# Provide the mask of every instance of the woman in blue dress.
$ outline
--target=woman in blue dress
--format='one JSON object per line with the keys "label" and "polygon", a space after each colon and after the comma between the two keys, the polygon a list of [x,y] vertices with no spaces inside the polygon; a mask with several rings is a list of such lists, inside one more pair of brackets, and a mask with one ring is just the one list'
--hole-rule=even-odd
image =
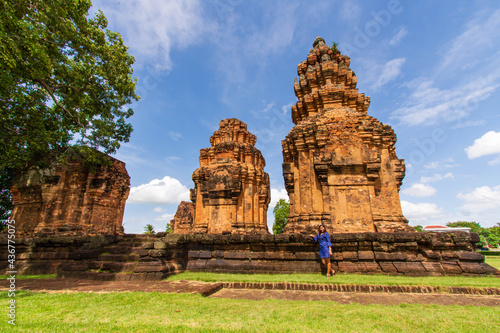
{"label": "woman in blue dress", "polygon": [[323,263],[327,269],[326,276],[331,276],[335,275],[335,271],[332,269],[330,259],[332,253],[330,236],[326,230],[325,226],[322,224],[320,224],[318,229],[319,229],[317,236],[311,235],[314,239],[315,243],[319,244],[320,252],[320,256]]}

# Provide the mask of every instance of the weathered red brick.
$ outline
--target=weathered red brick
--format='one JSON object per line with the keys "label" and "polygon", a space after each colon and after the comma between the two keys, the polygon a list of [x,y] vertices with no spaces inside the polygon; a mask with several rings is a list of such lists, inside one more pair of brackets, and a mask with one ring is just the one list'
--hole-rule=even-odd
{"label": "weathered red brick", "polygon": [[285,233],[307,233],[316,232],[318,223],[324,223],[330,233],[347,232],[414,232],[403,215],[398,192],[405,173],[405,165],[403,160],[397,158],[395,150],[396,135],[390,126],[385,125],[367,114],[370,98],[356,90],[357,78],[350,68],[350,58],[335,51],[327,46],[322,38],[318,37],[313,44],[314,48],[303,62],[298,67],[299,81],[295,80],[294,88],[298,101],[292,108],[292,120],[295,125],[282,143],[284,161],[283,168],[286,189],[290,198],[290,213]]}
{"label": "weathered red brick", "polygon": [[190,234],[193,223],[194,217],[194,204],[191,202],[181,201],[174,216],[174,219],[171,220],[170,223],[173,233],[178,234]]}
{"label": "weathered red brick", "polygon": [[270,198],[270,188],[269,175],[264,171],[265,161],[261,153],[255,146],[256,136],[247,131],[247,124],[237,119],[223,119],[219,124],[219,128],[210,139],[211,147],[200,150],[200,168],[196,169],[192,176],[195,186],[191,193],[191,200],[194,204],[192,227],[189,227],[190,221],[189,212],[182,223],[174,218],[174,232],[185,233],[234,234],[268,233],[267,224],[267,211]]}
{"label": "weathered red brick", "polygon": [[68,157],[66,163],[62,164],[55,159],[47,169],[31,169],[18,175],[15,180],[11,189],[14,205],[11,218],[16,221],[16,232],[18,237],[65,236],[77,236],[107,234],[123,234],[122,222],[125,203],[129,195],[130,178],[125,168],[125,163],[108,156],[110,166],[97,168],[94,172],[84,166],[80,159],[76,157]]}

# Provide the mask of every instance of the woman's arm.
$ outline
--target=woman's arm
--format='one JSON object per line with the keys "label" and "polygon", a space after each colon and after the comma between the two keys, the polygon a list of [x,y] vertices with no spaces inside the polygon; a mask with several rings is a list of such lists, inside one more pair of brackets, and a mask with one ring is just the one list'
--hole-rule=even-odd
{"label": "woman's arm", "polygon": [[311,235],[311,237],[313,237],[315,243],[318,243],[319,239],[319,235],[313,236],[315,235]]}
{"label": "woman's arm", "polygon": [[318,243],[319,241],[319,233],[318,235],[312,234],[308,235],[313,238],[315,243]]}
{"label": "woman's arm", "polygon": [[328,247],[331,247],[332,246],[330,236],[326,231],[325,235],[327,242]]}

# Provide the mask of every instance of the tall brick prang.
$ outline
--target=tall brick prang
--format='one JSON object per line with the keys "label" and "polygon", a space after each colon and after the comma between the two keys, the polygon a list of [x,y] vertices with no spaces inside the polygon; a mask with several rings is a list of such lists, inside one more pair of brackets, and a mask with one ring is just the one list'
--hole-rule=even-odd
{"label": "tall brick prang", "polygon": [[268,233],[267,224],[267,210],[270,199],[270,188],[269,175],[264,171],[265,161],[261,153],[255,146],[256,136],[248,132],[246,124],[235,118],[222,120],[219,125],[219,129],[210,138],[211,147],[200,150],[200,166],[192,175],[195,187],[191,192],[191,199],[195,206],[192,233],[222,234],[233,233],[247,234],[252,233]]}
{"label": "tall brick prang", "polygon": [[390,126],[386,125],[366,114],[371,100],[356,89],[357,79],[350,67],[350,57],[341,54],[336,48],[327,46],[322,38],[317,37],[307,59],[298,65],[299,81],[295,80],[294,88],[298,101],[292,108],[292,119],[295,125],[282,143],[284,161],[283,170],[286,188],[290,198],[290,214],[285,232],[292,233],[303,233],[317,230],[317,225],[323,222],[330,232],[378,232],[413,231],[402,213],[399,195],[399,191],[405,172],[405,165],[403,160],[397,158],[395,150],[396,135]]}
{"label": "tall brick prang", "polygon": [[18,237],[65,236],[81,236],[107,234],[123,234],[122,222],[125,204],[129,194],[130,178],[125,168],[125,163],[108,156],[110,163],[109,167],[101,167],[93,172],[83,165],[78,158],[70,158],[64,163],[60,163],[55,160],[50,166],[45,169],[34,168],[19,174],[15,180],[11,190],[13,196],[14,206],[11,217],[16,223],[16,233]]}

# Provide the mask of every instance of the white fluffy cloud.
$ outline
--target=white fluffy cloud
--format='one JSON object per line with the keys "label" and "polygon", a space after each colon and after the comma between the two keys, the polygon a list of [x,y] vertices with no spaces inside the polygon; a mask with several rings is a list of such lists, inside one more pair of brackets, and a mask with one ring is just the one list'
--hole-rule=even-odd
{"label": "white fluffy cloud", "polygon": [[427,183],[439,181],[446,179],[453,179],[454,177],[453,173],[449,172],[443,175],[443,174],[436,173],[432,176],[427,177],[423,176],[420,179],[420,183]]}
{"label": "white fluffy cloud", "polygon": [[208,32],[213,31],[214,25],[206,20],[203,11],[202,1],[196,0],[174,0],[170,1],[138,0],[123,1],[108,0],[94,2],[95,8],[100,9],[109,20],[111,30],[120,31],[125,41],[126,45],[130,47],[132,53],[137,59],[140,65],[146,62],[151,62],[159,69],[171,69],[172,63],[170,56],[171,50],[175,47],[183,48],[198,42]]}
{"label": "white fluffy cloud", "polygon": [[[249,71],[256,71],[258,66],[264,66],[270,54],[280,54],[293,40],[299,17],[303,14],[308,14],[298,10],[300,3],[290,2],[262,1],[258,6],[260,13],[259,17],[262,27],[257,30],[251,14],[244,12],[237,6],[233,9],[230,3],[235,1],[219,1],[212,1],[218,6],[223,6],[231,8],[218,20],[216,33],[212,34],[212,40],[217,46],[215,56],[218,60],[217,62],[218,70],[223,77],[228,91],[232,91],[234,85],[244,83]],[[232,96],[224,96],[228,103]],[[275,16],[271,13],[281,13]]]}
{"label": "white fluffy cloud", "polygon": [[[471,20],[464,24],[464,31],[443,47],[440,58],[443,60],[433,68],[433,77],[420,77],[406,84],[411,91],[408,98],[401,107],[394,111],[391,117],[398,120],[403,124],[411,126],[422,125],[432,125],[438,123],[457,121],[467,115],[482,101],[490,97],[500,86],[500,73],[499,69],[500,63],[497,45],[491,41],[500,39],[500,9],[493,12],[482,11]],[[456,80],[457,85],[445,88],[439,86],[443,79],[443,75],[454,75],[459,72],[462,77],[467,76],[468,81]],[[482,56],[477,58],[478,53]]]}
{"label": "white fluffy cloud", "polygon": [[343,20],[348,22],[352,25],[352,22],[357,22],[360,20],[362,12],[362,7],[354,2],[342,2],[339,10],[340,14],[339,17]]}
{"label": "white fluffy cloud", "polygon": [[486,124],[487,123],[486,120],[482,119],[481,120],[477,120],[471,121],[472,120],[457,123],[456,125],[452,126],[452,129],[457,129],[471,127],[482,126]]}
{"label": "white fluffy cloud", "polygon": [[[500,132],[490,131],[479,138],[475,140],[473,144],[465,149],[466,152],[469,159],[473,159],[484,156],[489,155],[493,155],[500,154]],[[489,164],[497,164],[496,162],[500,160],[497,159],[490,162]]]}
{"label": "white fluffy cloud", "polygon": [[170,131],[169,134],[171,138],[175,141],[177,141],[184,138],[182,134],[178,132],[174,131]]}
{"label": "white fluffy cloud", "polygon": [[434,169],[453,168],[459,166],[452,158],[440,161],[434,161],[423,166],[426,169]]}
{"label": "white fluffy cloud", "polygon": [[468,192],[458,193],[457,198],[465,202],[461,207],[460,213],[465,219],[477,221],[484,227],[490,227],[495,225],[500,222],[500,185],[492,187],[486,186],[478,187]]}
{"label": "white fluffy cloud", "polygon": [[437,190],[433,187],[429,185],[421,183],[414,183],[408,188],[401,191],[402,194],[404,194],[415,197],[423,197],[432,196],[436,194]]}
{"label": "white fluffy cloud", "polygon": [[286,189],[280,189],[282,190],[274,189],[275,188],[271,189],[271,200],[269,206],[268,211],[272,211],[279,200],[280,199],[284,199],[289,202],[289,198]]}
{"label": "white fluffy cloud", "polygon": [[440,122],[450,122],[462,118],[466,115],[481,101],[486,99],[491,96],[496,89],[500,87],[498,74],[496,73],[481,80],[473,80],[467,84],[449,89],[440,89],[436,87],[434,80],[416,80],[407,85],[414,90],[406,102],[406,105],[394,111],[391,117],[397,119],[403,124],[411,126],[422,125],[431,125]]}
{"label": "white fluffy cloud", "polygon": [[131,188],[130,195],[126,203],[140,203],[163,204],[174,204],[184,200],[189,200],[189,189],[180,183],[177,179],[166,176],[162,179],[154,179],[148,183]]}
{"label": "white fluffy cloud", "polygon": [[403,26],[398,30],[389,43],[392,46],[399,44],[399,43],[405,35],[409,34],[408,33],[407,29]]}
{"label": "white fluffy cloud", "polygon": [[423,223],[427,222],[429,218],[432,219],[439,217],[442,213],[442,211],[436,204],[432,203],[413,203],[402,200],[401,204],[404,216],[413,224]]}
{"label": "white fluffy cloud", "polygon": [[465,201],[464,208],[470,211],[479,211],[487,209],[496,209],[500,214],[500,185],[494,187],[484,186],[476,188],[473,191],[460,193],[457,196],[458,199]]}
{"label": "white fluffy cloud", "polygon": [[[487,51],[492,50],[497,51],[497,45],[491,41],[500,37],[500,10],[490,12],[482,11],[465,25],[466,30],[447,45],[443,54],[441,66],[449,68],[466,63],[474,64],[481,60],[476,58],[477,53],[484,55]],[[474,53],[469,51],[474,49]]]}
{"label": "white fluffy cloud", "polygon": [[155,222],[169,222],[174,218],[174,214],[167,213],[156,217],[154,219]]}
{"label": "white fluffy cloud", "polygon": [[396,79],[401,73],[401,68],[406,61],[406,58],[398,58],[389,61],[382,66],[380,66],[378,75],[376,76],[376,80],[371,87],[375,90],[379,89],[388,83]]}

